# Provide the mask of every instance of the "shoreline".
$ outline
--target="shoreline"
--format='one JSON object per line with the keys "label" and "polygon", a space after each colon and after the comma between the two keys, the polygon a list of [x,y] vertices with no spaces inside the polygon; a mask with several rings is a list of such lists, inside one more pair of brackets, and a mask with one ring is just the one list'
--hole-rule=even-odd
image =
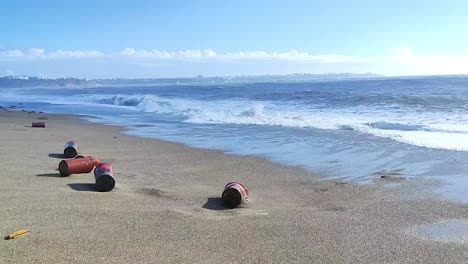
{"label": "shoreline", "polygon": [[[419,179],[377,179],[374,185],[357,185],[352,183],[322,179],[305,169],[280,164],[257,157],[226,154],[222,151],[193,148],[179,143],[135,137],[123,133],[119,126],[97,124],[80,120],[77,116],[20,112],[9,112],[0,109],[0,137],[2,148],[0,155],[0,200],[1,235],[23,228],[31,230],[29,234],[14,240],[0,242],[0,258],[8,262],[22,263],[39,262],[72,262],[76,263],[111,262],[175,262],[218,263],[229,259],[248,263],[269,262],[273,263],[348,262],[368,263],[387,262],[462,263],[467,261],[468,237],[444,242],[423,239],[412,231],[420,226],[442,221],[468,219],[468,204],[444,200],[430,193],[431,184]],[[98,193],[93,190],[93,173],[58,177],[56,169],[59,160],[52,155],[60,153],[66,141],[76,139],[81,151],[110,163],[115,168],[117,187],[110,193]],[[223,211],[218,201],[225,183],[232,180],[239,180],[250,190],[250,203],[242,208]],[[47,116],[46,129],[26,127],[40,116]],[[382,185],[399,182],[397,188],[387,188]]]}

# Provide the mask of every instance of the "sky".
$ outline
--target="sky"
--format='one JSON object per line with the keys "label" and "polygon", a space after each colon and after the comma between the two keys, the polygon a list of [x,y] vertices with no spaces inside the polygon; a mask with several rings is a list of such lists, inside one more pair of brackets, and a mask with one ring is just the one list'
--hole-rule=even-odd
{"label": "sky", "polygon": [[389,75],[468,74],[468,36],[466,28],[468,24],[468,1],[454,0],[405,0],[359,0],[337,1],[290,0],[286,1],[268,0],[255,0],[217,1],[213,0],[185,1],[179,0],[165,1],[149,0],[129,1],[117,0],[43,1],[3,0],[0,9],[0,75],[28,75],[32,76],[101,78],[124,77],[132,78],[161,77],[219,76],[305,73],[370,72]]}

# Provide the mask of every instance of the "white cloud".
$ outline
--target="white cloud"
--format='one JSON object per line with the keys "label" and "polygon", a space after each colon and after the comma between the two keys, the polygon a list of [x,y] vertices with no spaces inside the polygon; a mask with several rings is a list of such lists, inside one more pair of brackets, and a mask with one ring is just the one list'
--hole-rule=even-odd
{"label": "white cloud", "polygon": [[316,55],[309,53],[292,50],[285,52],[275,52],[253,51],[243,51],[231,53],[217,53],[211,49],[199,50],[184,50],[172,52],[155,50],[136,50],[132,48],[127,48],[116,54],[128,57],[129,58],[133,57],[137,58],[160,59],[175,59],[180,60],[189,59],[197,59],[229,61],[230,60],[236,61],[261,60],[281,60],[307,62],[307,61],[314,62],[346,63],[351,62],[365,62],[369,60],[368,58],[360,58],[352,56],[332,55]]}
{"label": "white cloud", "polygon": [[9,69],[5,69],[5,71],[6,75],[10,76],[14,76],[15,74],[15,72],[14,71]]}
{"label": "white cloud", "polygon": [[204,49],[204,53],[209,57],[211,57],[216,56],[216,52],[214,52],[214,51],[210,49],[206,49],[205,51]]}
{"label": "white cloud", "polygon": [[154,50],[136,50],[132,48],[127,48],[117,54],[129,57],[147,58],[154,59],[184,59],[203,58],[207,58],[214,57],[217,55],[214,51],[209,49],[203,50],[184,50],[173,52]]}
{"label": "white cloud", "polygon": [[409,48],[404,47],[391,49],[393,55],[385,57],[361,57],[341,55],[321,55],[293,50],[282,52],[248,51],[244,51],[225,53],[217,53],[211,49],[199,50],[161,51],[156,49],[150,50],[137,50],[132,48],[128,48],[116,53],[105,53],[93,50],[89,51],[58,50],[54,51],[48,51],[38,48],[32,48],[25,52],[16,49],[10,50],[0,51],[0,58],[11,57],[18,57],[28,59],[34,59],[38,58],[47,59],[60,59],[93,58],[100,57],[130,59],[165,60],[196,60],[219,61],[257,61],[259,60],[264,61],[273,60],[297,62],[324,63],[365,63],[379,61],[392,61],[405,60],[417,58],[413,56]]}
{"label": "white cloud", "polygon": [[16,49],[6,50],[0,50],[0,61],[4,67],[13,68],[25,73],[31,72],[32,67],[36,70],[52,71],[49,75],[54,76],[54,72],[69,70],[69,76],[75,76],[72,65],[85,72],[97,67],[97,61],[102,65],[98,71],[104,69],[113,73],[112,69],[119,69],[119,74],[125,75],[126,69],[139,73],[145,71],[149,75],[156,72],[163,75],[166,69],[172,68],[171,74],[197,75],[201,72],[205,75],[258,74],[276,74],[296,72],[322,73],[329,72],[374,72],[392,75],[445,74],[468,74],[468,55],[450,56],[437,56],[419,55],[408,47],[403,46],[390,49],[385,55],[371,56],[355,56],[328,54],[316,54],[294,50],[279,52],[253,51],[243,51],[218,53],[210,49],[183,50],[177,51],[148,50],[129,48],[116,52],[106,53],[94,50],[61,50],[49,51],[39,48],[34,48],[24,51]]}
{"label": "white cloud", "polygon": [[133,49],[131,48],[127,48],[120,53],[123,55],[133,55],[137,52]]}
{"label": "white cloud", "polygon": [[23,56],[23,52],[19,50],[15,49],[16,50],[12,50],[0,51],[0,57],[18,57]]}
{"label": "white cloud", "polygon": [[34,57],[41,57],[45,56],[45,51],[44,49],[36,48],[32,48],[30,49],[29,50],[28,55]]}
{"label": "white cloud", "polygon": [[8,58],[15,57],[19,59],[50,59],[83,58],[92,58],[104,56],[103,52],[97,51],[79,51],[63,50],[59,50],[48,52],[44,49],[38,48],[32,48],[25,52],[17,49],[11,50],[0,51],[0,58]]}
{"label": "white cloud", "polygon": [[104,56],[103,52],[97,51],[74,51],[60,50],[56,50],[58,51],[51,52],[47,54],[48,57],[53,58],[92,58]]}

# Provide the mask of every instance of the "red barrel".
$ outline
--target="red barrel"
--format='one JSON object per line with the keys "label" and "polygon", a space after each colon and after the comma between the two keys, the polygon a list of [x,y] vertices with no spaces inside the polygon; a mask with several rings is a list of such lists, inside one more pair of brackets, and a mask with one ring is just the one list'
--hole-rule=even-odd
{"label": "red barrel", "polygon": [[222,199],[226,208],[234,208],[240,205],[240,204],[248,199],[248,193],[249,195],[248,189],[245,188],[241,183],[235,182],[231,182],[226,185],[222,194]]}
{"label": "red barrel", "polygon": [[115,184],[114,173],[113,169],[110,165],[106,163],[103,163],[95,167],[94,173],[96,182],[96,190],[100,192],[105,192],[110,191],[114,188]]}
{"label": "red barrel", "polygon": [[45,122],[41,122],[39,121],[37,122],[32,122],[32,127],[40,127],[45,128]]}
{"label": "red barrel", "polygon": [[95,166],[100,164],[102,162],[90,156],[87,157],[78,158],[74,159],[62,160],[59,164],[59,171],[62,176],[67,176],[71,174],[88,173],[92,171],[94,167]]}
{"label": "red barrel", "polygon": [[71,141],[67,142],[64,148],[64,154],[65,158],[72,158],[77,156],[78,154],[78,144],[74,141]]}

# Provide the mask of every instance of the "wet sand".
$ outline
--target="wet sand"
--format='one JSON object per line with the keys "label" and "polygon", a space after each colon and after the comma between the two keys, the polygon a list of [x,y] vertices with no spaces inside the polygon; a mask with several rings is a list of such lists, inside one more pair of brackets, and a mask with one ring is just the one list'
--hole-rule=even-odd
{"label": "wet sand", "polygon": [[[174,143],[128,136],[120,133],[120,128],[80,122],[78,118],[70,116],[5,111],[0,109],[0,232],[2,236],[19,229],[29,229],[30,233],[13,240],[0,240],[0,263],[300,263],[468,263],[468,242],[464,239],[426,239],[431,236],[420,235],[417,230],[432,224],[451,220],[465,223],[468,218],[468,204],[447,201],[431,193],[434,183],[425,180],[398,178],[381,178],[377,174],[373,185],[356,185],[346,182],[321,180],[320,176],[295,167],[283,166],[258,158],[227,155],[219,151],[196,149]],[[112,192],[102,193],[94,191],[94,177],[92,173],[60,177],[57,170],[64,144],[71,139],[78,141],[80,152],[95,156],[115,167],[117,186]],[[231,180],[241,181],[250,191],[250,203],[234,210],[224,210],[220,198],[224,185]],[[47,116],[46,128],[31,128],[31,122]]]}

